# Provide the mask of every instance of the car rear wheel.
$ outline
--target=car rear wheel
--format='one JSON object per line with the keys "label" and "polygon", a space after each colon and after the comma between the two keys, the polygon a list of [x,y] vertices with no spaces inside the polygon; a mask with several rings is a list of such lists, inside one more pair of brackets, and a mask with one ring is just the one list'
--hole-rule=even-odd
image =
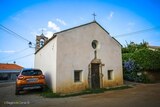
{"label": "car rear wheel", "polygon": [[43,87],[39,89],[41,90],[39,91],[42,91],[43,93],[44,89]]}
{"label": "car rear wheel", "polygon": [[42,86],[40,89],[42,92],[45,91],[46,91],[46,86]]}
{"label": "car rear wheel", "polygon": [[16,87],[15,94],[15,95],[19,95],[20,93],[20,92]]}

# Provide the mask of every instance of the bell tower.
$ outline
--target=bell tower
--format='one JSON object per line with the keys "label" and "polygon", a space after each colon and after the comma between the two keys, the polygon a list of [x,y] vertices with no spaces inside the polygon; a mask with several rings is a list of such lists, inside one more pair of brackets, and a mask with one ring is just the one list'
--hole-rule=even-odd
{"label": "bell tower", "polygon": [[45,44],[48,40],[48,38],[44,36],[43,32],[39,37],[37,34],[36,39],[36,51],[44,45],[45,45]]}

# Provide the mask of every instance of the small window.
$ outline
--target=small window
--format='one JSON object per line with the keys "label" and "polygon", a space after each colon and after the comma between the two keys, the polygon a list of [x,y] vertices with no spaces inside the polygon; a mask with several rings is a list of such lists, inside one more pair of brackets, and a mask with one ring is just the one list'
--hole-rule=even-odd
{"label": "small window", "polygon": [[113,70],[108,70],[108,80],[113,80]]}
{"label": "small window", "polygon": [[40,46],[41,48],[44,44],[44,39],[40,39]]}
{"label": "small window", "polygon": [[97,40],[93,40],[92,43],[92,47],[93,49],[97,49],[98,45],[98,41]]}
{"label": "small window", "polygon": [[83,77],[81,77],[82,73],[82,70],[75,70],[74,73],[74,82],[81,82],[81,78]]}

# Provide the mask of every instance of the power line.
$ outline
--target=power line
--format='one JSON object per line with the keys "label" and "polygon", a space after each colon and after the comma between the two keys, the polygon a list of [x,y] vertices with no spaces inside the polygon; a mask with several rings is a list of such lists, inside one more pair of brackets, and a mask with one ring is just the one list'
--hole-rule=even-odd
{"label": "power line", "polygon": [[25,51],[30,48],[27,48],[29,47],[25,48],[14,53],[14,55],[10,55],[0,58],[1,61],[5,59],[15,55],[16,53],[16,55]]}
{"label": "power line", "polygon": [[28,41],[26,42],[30,42],[30,41],[18,34],[6,27],[0,24],[0,25],[4,30],[8,32],[8,31],[15,35],[16,36],[22,39],[23,40]]}
{"label": "power line", "polygon": [[9,60],[5,62],[9,62],[21,59],[25,58],[34,54],[35,53],[33,53],[20,57],[10,60]]}
{"label": "power line", "polygon": [[17,37],[23,40],[28,42],[29,43],[33,43],[31,41],[27,39],[13,31],[6,27],[0,24],[2,30],[3,30],[11,34],[15,37],[17,38]]}
{"label": "power line", "polygon": [[113,37],[117,38],[127,36],[135,34],[137,34],[149,31],[160,28],[160,26],[156,26],[158,27],[154,27],[142,30],[137,31],[124,34],[121,34]]}
{"label": "power line", "polygon": [[[3,28],[0,28],[0,29],[5,31],[10,34],[13,35],[13,33],[12,33],[7,30]],[[19,39],[21,39],[16,36],[14,36],[15,38]]]}
{"label": "power line", "polygon": [[157,41],[152,41],[149,43],[158,42],[160,41],[160,40],[155,40]]}

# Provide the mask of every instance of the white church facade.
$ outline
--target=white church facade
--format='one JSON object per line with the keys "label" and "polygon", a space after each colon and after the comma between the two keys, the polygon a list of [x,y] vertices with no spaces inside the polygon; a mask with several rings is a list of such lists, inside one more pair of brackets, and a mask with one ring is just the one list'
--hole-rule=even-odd
{"label": "white church facade", "polygon": [[[42,70],[46,78],[47,83],[50,88],[56,93],[68,93],[75,92],[83,90],[90,88],[94,89],[122,85],[123,83],[122,61],[121,48],[121,44],[109,35],[109,33],[99,24],[95,21],[85,24],[72,28],[55,33],[53,35],[43,46],[36,49],[35,56],[35,68],[38,68]],[[37,41],[38,45],[40,41]]]}

